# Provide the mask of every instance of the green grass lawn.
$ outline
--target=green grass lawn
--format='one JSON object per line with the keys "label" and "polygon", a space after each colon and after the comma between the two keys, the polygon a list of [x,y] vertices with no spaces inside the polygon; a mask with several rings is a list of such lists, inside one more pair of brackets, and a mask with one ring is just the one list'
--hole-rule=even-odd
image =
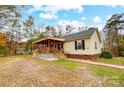
{"label": "green grass lawn", "polygon": [[108,67],[99,66],[93,65],[91,65],[89,66],[92,71],[92,73],[98,76],[101,76],[106,78],[105,85],[108,86],[124,86],[124,70],[116,69]]}
{"label": "green grass lawn", "polygon": [[22,58],[31,58],[31,56],[29,55],[17,55],[15,56],[10,56],[0,57],[0,65],[5,64],[16,62],[18,61],[18,57],[20,60],[20,58],[24,59]]}
{"label": "green grass lawn", "polygon": [[99,58],[94,60],[93,61],[105,63],[112,64],[120,65],[124,65],[124,58],[117,58],[107,59],[103,58]]}
{"label": "green grass lawn", "polygon": [[61,59],[54,61],[48,61],[36,58],[33,58],[34,61],[39,63],[42,64],[51,64],[52,65],[53,64],[61,66],[68,69],[72,70],[76,69],[76,66],[77,68],[79,63],[74,62],[67,60]]}
{"label": "green grass lawn", "polygon": [[6,60],[4,59],[0,59],[0,65],[6,63]]}
{"label": "green grass lawn", "polygon": [[12,60],[7,60],[10,58],[8,57],[0,57],[0,65],[5,64],[10,62]]}
{"label": "green grass lawn", "polygon": [[73,70],[76,69],[77,65],[78,67],[78,63],[67,60],[61,59],[53,62],[56,64],[64,67],[65,67],[65,68]]}

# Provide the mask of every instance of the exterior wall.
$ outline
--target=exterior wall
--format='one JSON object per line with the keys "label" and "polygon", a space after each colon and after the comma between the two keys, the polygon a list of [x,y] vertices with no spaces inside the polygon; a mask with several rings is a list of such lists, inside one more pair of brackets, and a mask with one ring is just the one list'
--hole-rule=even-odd
{"label": "exterior wall", "polygon": [[[90,52],[92,55],[96,54],[100,54],[101,52],[101,45],[96,31],[91,37],[90,43],[91,47],[90,45],[91,49],[91,52]],[[95,41],[97,45],[97,49],[95,49]]]}
{"label": "exterior wall", "polygon": [[[85,40],[85,50],[79,49],[81,50],[75,50],[75,41],[71,41],[65,42],[63,48],[64,46],[64,50],[65,54],[72,54],[77,55],[75,54],[80,55],[94,55],[102,53],[101,52],[101,47],[99,39],[96,32],[90,37],[92,38],[82,39]],[[95,41],[97,44],[97,49],[95,49]]]}
{"label": "exterior wall", "polygon": [[75,50],[75,41],[73,41],[65,42],[63,48],[64,46],[64,50],[65,54],[85,54],[90,55],[90,38],[86,39],[84,39],[85,41],[85,50],[79,49],[81,50]]}
{"label": "exterior wall", "polygon": [[84,59],[92,60],[93,59],[99,58],[100,54],[89,55],[79,54],[80,55],[76,54],[67,54],[65,55],[69,58],[73,58]]}

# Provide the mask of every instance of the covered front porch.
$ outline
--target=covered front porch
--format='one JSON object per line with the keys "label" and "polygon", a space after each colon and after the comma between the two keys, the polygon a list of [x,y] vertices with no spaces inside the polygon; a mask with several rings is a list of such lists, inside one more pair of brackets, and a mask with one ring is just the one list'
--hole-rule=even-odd
{"label": "covered front porch", "polygon": [[64,40],[59,38],[44,38],[46,39],[42,39],[37,41],[33,43],[33,50],[37,51],[39,53],[54,53],[56,51],[63,51],[63,44]]}

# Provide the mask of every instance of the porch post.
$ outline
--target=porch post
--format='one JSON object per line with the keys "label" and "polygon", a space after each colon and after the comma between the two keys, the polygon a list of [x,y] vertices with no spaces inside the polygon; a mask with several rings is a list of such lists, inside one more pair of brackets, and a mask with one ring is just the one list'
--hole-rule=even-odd
{"label": "porch post", "polygon": [[48,53],[50,53],[50,40],[48,40]]}
{"label": "porch post", "polygon": [[43,51],[41,52],[45,53],[46,50],[45,45],[45,41],[43,41]]}
{"label": "porch post", "polygon": [[55,42],[54,40],[53,47],[54,49],[55,47]]}

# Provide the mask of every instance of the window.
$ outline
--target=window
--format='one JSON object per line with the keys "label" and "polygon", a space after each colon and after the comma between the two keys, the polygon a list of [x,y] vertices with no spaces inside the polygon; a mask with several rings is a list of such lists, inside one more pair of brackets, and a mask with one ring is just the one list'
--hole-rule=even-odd
{"label": "window", "polygon": [[85,50],[85,44],[84,40],[77,40],[79,41],[75,41],[75,50],[81,49]]}
{"label": "window", "polygon": [[97,43],[95,41],[95,48],[97,51]]}

